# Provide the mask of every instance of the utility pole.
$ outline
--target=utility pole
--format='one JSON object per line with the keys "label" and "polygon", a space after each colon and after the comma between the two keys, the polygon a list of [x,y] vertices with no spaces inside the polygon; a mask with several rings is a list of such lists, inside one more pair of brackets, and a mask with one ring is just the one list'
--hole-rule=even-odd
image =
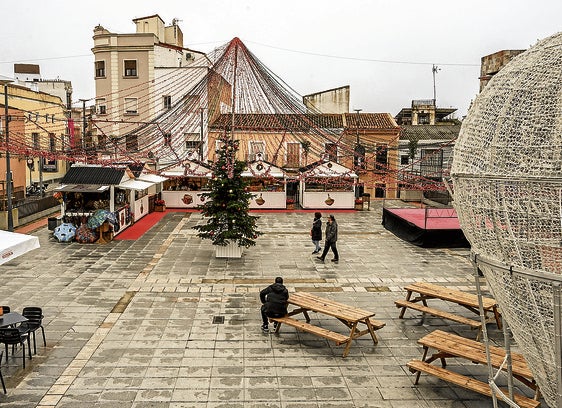
{"label": "utility pole", "polygon": [[9,136],[9,124],[10,118],[9,114],[8,93],[8,84],[14,81],[7,79],[2,81],[4,89],[4,116],[5,124],[4,128],[5,136],[4,138],[6,146],[5,158],[6,164],[6,186],[5,190],[7,197],[7,225],[9,233],[14,231],[14,225],[12,209],[12,177],[10,165]]}
{"label": "utility pole", "polygon": [[442,69],[440,68],[434,64],[433,64],[432,68],[433,80],[433,100],[434,108],[436,105],[436,85],[435,74]]}
{"label": "utility pole", "polygon": [[87,129],[86,112],[86,103],[87,99],[80,99],[81,102],[82,100],[83,108],[83,115],[82,113],[83,119],[83,124],[81,142],[81,148],[84,149],[85,147],[85,141]]}

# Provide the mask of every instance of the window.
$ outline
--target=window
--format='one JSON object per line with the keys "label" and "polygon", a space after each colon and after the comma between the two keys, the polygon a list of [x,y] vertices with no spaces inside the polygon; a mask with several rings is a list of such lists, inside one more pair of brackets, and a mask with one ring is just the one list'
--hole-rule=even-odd
{"label": "window", "polygon": [[96,99],[96,113],[100,115],[105,115],[107,114],[106,107],[106,99],[104,98],[98,98],[100,99]]}
{"label": "window", "polygon": [[[200,140],[200,133],[185,133],[185,147],[189,158],[191,159],[202,160],[202,144]],[[219,147],[217,144],[217,149]]]}
{"label": "window", "polygon": [[443,161],[443,151],[440,149],[422,149],[421,152],[420,168],[420,172],[423,177],[442,179]]}
{"label": "window", "polygon": [[128,115],[134,115],[138,114],[138,105],[137,107],[138,102],[137,98],[124,98],[125,114]]}
{"label": "window", "polygon": [[39,133],[33,132],[32,134],[32,138],[33,148],[37,150],[40,150],[40,144]]}
{"label": "window", "polygon": [[127,77],[137,77],[137,61],[135,60],[124,60],[124,76]]}
{"label": "window", "polygon": [[97,78],[101,78],[105,77],[105,61],[95,61],[95,77]]}
{"label": "window", "polygon": [[387,157],[388,153],[387,150],[387,146],[383,145],[376,147],[376,155],[375,170],[386,170],[387,166]]}
{"label": "window", "polygon": [[330,161],[337,163],[338,158],[337,153],[337,144],[333,143],[326,143],[325,146],[325,157]]}
{"label": "window", "polygon": [[107,137],[105,134],[101,133],[102,134],[97,134],[98,147],[101,149],[105,149],[106,147],[107,141]]}
{"label": "window", "polygon": [[170,95],[167,95],[163,96],[163,103],[164,109],[171,109],[172,107],[172,98]]}
{"label": "window", "polygon": [[250,141],[249,144],[249,150],[248,161],[265,160],[267,160],[265,152],[265,142],[261,141]]}
{"label": "window", "polygon": [[171,132],[165,132],[163,133],[164,145],[171,146],[172,136]]}
{"label": "window", "polygon": [[300,142],[288,142],[287,145],[287,166],[285,167],[292,168],[296,168],[300,167]]}
{"label": "window", "polygon": [[56,143],[55,134],[53,133],[49,133],[49,149],[51,152],[55,152],[56,148]]}
{"label": "window", "polygon": [[409,155],[401,155],[400,160],[400,164],[403,165],[408,165],[409,163]]}
{"label": "window", "polygon": [[418,123],[419,125],[430,124],[430,115],[427,113],[421,113],[419,114],[418,115]]}
{"label": "window", "polygon": [[126,150],[130,152],[139,150],[138,149],[138,140],[137,135],[131,134],[130,134],[126,136]]}

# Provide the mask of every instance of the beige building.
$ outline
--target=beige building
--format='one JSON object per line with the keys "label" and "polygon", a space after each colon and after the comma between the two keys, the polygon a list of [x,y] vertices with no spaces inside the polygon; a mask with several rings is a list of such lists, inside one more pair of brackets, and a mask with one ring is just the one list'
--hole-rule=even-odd
{"label": "beige building", "polygon": [[485,56],[481,58],[480,88],[480,93],[492,77],[497,73],[509,62],[516,56],[520,54],[526,50],[502,50],[489,55]]}
{"label": "beige building", "polygon": [[[23,86],[11,84],[8,87],[8,102],[11,118],[9,131],[11,156],[12,156],[11,167],[14,183],[14,192],[18,192],[16,199],[23,198],[19,192],[25,191],[25,186],[42,181],[46,183],[51,183],[60,179],[67,171],[66,162],[60,158],[63,152],[71,149],[71,142],[69,138],[67,129],[68,123],[65,104],[59,97],[35,91]],[[4,87],[0,87],[0,101],[3,113]],[[0,177],[5,183],[5,170],[1,173]]]}
{"label": "beige building", "polygon": [[350,86],[341,87],[315,93],[304,96],[303,101],[308,111],[312,113],[331,113],[338,114],[349,113]]}
{"label": "beige building", "polygon": [[[164,115],[184,99],[194,85],[207,75],[210,62],[204,53],[185,48],[183,44],[183,34],[175,19],[167,26],[158,14],[132,20],[136,26],[135,33],[121,34],[113,33],[99,25],[94,28],[94,45],[92,49],[95,59],[94,75],[96,90],[96,112],[93,118],[98,150],[103,150],[108,141],[113,141],[105,153],[111,154],[111,149],[136,152],[143,141],[137,138],[136,131],[146,124]],[[189,130],[185,133],[198,133],[198,130]]]}

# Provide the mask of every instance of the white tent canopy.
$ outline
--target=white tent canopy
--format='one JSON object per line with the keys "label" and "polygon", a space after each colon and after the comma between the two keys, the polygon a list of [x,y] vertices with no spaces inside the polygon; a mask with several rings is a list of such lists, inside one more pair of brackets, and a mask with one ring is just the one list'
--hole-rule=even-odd
{"label": "white tent canopy", "polygon": [[24,234],[8,232],[9,231],[0,230],[0,265],[5,263],[32,250],[40,247],[39,241],[38,237]]}

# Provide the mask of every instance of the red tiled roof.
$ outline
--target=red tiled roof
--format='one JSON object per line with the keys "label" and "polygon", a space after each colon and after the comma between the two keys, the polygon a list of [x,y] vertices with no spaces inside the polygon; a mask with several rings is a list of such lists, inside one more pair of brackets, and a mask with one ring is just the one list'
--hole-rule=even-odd
{"label": "red tiled roof", "polygon": [[[239,130],[258,131],[286,131],[307,132],[312,128],[335,129],[342,129],[346,128],[357,129],[357,114],[296,114],[234,114],[234,127]],[[366,113],[364,114],[359,114],[359,129],[365,130],[368,129],[374,130],[379,129],[392,129],[398,127],[389,113]],[[232,124],[232,118],[231,114],[221,114],[211,125],[211,129],[215,130],[220,129],[229,129]],[[344,115],[346,125],[344,127]]]}

